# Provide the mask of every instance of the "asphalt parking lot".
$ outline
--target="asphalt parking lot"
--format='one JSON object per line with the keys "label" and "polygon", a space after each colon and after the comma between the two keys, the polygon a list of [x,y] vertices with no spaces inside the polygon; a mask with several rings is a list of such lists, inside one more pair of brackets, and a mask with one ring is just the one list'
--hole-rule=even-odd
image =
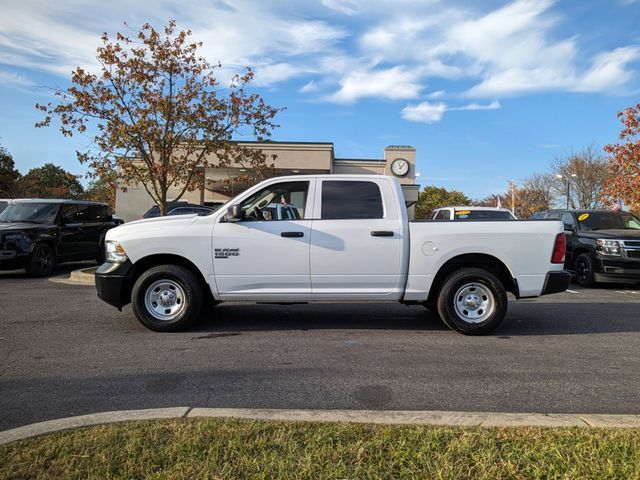
{"label": "asphalt parking lot", "polygon": [[[163,334],[152,332],[137,324],[128,306],[122,313],[98,300],[92,287],[53,283],[46,279],[28,279],[20,272],[0,272],[0,430],[48,419],[111,410],[173,406],[285,408],[435,410],[558,413],[640,413],[640,287],[572,288],[567,292],[538,299],[512,302],[505,322],[491,337],[465,337],[444,328],[435,316],[419,306],[375,304],[302,305],[284,306],[238,304],[220,305],[204,313],[202,321],[187,332]],[[68,274],[69,268],[58,269],[57,274]]]}

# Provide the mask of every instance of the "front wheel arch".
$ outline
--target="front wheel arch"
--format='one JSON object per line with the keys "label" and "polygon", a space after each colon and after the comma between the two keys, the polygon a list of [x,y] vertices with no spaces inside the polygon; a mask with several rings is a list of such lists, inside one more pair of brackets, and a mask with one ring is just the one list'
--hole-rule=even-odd
{"label": "front wheel arch", "polygon": [[146,271],[156,266],[169,264],[176,265],[183,267],[190,271],[198,280],[202,288],[204,295],[204,300],[207,305],[215,305],[216,303],[208,283],[202,273],[195,264],[188,259],[179,255],[169,254],[154,254],[142,258],[136,261],[128,273],[124,287],[125,291],[123,296],[128,304],[131,300],[131,293],[134,285],[138,278]]}

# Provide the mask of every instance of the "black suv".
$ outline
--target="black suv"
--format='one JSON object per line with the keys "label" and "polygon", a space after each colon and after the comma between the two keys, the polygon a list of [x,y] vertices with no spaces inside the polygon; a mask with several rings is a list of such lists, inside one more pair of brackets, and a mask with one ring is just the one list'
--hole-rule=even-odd
{"label": "black suv", "polygon": [[628,212],[607,210],[553,210],[535,213],[533,219],[561,220],[564,225],[567,242],[565,268],[574,271],[578,285],[589,287],[598,282],[609,282],[632,283],[640,282],[640,220]]}
{"label": "black suv", "polygon": [[44,276],[50,274],[56,264],[71,261],[95,259],[101,264],[104,260],[104,237],[107,230],[115,226],[109,206],[105,204],[85,201],[26,199],[12,201],[0,215],[0,270],[24,268],[30,276]]}

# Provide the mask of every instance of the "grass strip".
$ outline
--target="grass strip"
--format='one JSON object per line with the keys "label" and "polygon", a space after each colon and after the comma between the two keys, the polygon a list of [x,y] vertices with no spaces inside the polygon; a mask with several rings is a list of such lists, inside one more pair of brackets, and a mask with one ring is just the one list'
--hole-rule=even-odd
{"label": "grass strip", "polygon": [[505,428],[365,425],[345,423],[274,422],[225,419],[180,419],[174,420],[121,423],[57,433],[0,446],[0,479],[351,479],[496,479],[500,478],[553,479],[640,479],[640,429],[530,428]]}

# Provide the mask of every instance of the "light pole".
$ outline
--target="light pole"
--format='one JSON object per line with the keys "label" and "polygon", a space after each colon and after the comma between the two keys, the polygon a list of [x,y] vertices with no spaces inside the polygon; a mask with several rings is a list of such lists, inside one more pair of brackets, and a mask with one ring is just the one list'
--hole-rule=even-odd
{"label": "light pole", "polygon": [[560,179],[564,179],[566,182],[566,209],[569,209],[570,191],[570,185],[571,179],[575,178],[578,176],[574,173],[572,174],[567,174],[567,176],[560,174],[555,174],[556,178]]}

